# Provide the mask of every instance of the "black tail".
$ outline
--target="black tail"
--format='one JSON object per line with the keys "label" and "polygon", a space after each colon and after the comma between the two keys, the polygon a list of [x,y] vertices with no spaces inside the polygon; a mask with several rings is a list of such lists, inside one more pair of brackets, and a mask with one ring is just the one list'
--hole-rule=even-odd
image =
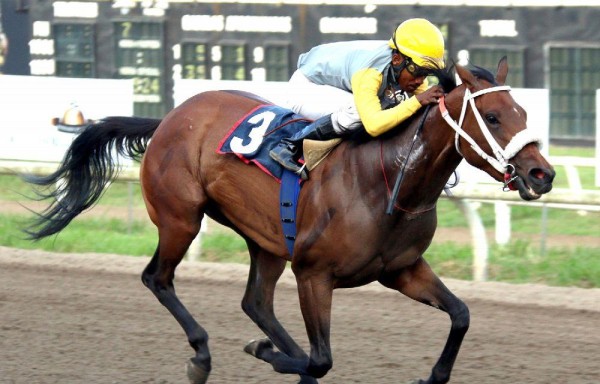
{"label": "black tail", "polygon": [[107,184],[116,178],[119,170],[118,164],[113,157],[115,153],[134,159],[140,158],[145,151],[149,140],[160,124],[161,120],[157,119],[130,117],[107,117],[85,129],[72,143],[58,169],[48,176],[24,175],[24,180],[42,187],[38,193],[40,200],[52,199],[51,203],[25,231],[30,239],[37,240],[58,233],[68,225],[77,215],[94,205],[103,193]]}

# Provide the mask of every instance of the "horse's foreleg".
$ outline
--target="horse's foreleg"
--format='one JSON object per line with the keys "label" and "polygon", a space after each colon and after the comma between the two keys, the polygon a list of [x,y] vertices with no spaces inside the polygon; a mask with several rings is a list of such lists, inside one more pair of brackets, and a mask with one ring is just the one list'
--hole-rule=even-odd
{"label": "horse's foreleg", "polygon": [[187,373],[191,383],[198,384],[205,384],[211,369],[211,358],[208,347],[208,334],[195,320],[176,295],[173,283],[175,268],[183,258],[189,245],[199,230],[199,223],[197,228],[182,228],[175,225],[159,231],[159,244],[152,259],[142,274],[142,281],[168,310],[179,323],[187,335],[189,343],[196,352],[196,356],[189,361]]}
{"label": "horse's foreleg", "polygon": [[451,320],[451,329],[446,343],[442,353],[432,370],[430,377],[425,381],[418,381],[422,384],[444,384],[449,381],[451,372],[460,348],[463,339],[469,327],[470,317],[468,307],[452,293],[447,288],[434,273],[424,259],[420,258],[414,265],[397,273],[384,276],[379,280],[383,285],[396,290],[415,300],[447,312]]}
{"label": "horse's foreleg", "polygon": [[330,334],[331,312],[333,288],[333,283],[330,275],[326,273],[316,274],[312,271],[303,270],[301,273],[296,272],[300,304],[311,348],[309,361],[307,371],[311,376],[319,378],[324,376],[331,368],[333,364],[330,343]]}
{"label": "horse's foreleg", "polygon": [[[274,294],[276,284],[285,268],[286,260],[279,258],[267,253],[255,244],[248,242],[251,258],[251,265],[245,294],[242,303],[243,310],[268,337],[268,340],[259,340],[250,342],[245,348],[246,352],[256,357],[271,363],[277,371],[291,369],[301,361],[301,366],[306,366],[309,357],[297,344],[283,327],[275,316],[273,308]],[[301,383],[318,383],[315,379],[309,376],[301,377]],[[274,344],[282,352],[278,352],[273,349]]]}

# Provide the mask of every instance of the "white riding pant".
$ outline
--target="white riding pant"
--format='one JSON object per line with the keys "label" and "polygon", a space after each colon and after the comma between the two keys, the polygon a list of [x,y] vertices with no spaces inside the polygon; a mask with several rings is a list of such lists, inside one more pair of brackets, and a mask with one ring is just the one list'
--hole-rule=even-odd
{"label": "white riding pant", "polygon": [[313,83],[299,70],[295,70],[289,81],[291,88],[284,101],[282,106],[292,110],[298,114],[313,120],[331,114],[332,125],[336,133],[340,135],[344,135],[361,127],[362,123],[358,114],[352,93],[329,85],[321,85]]}

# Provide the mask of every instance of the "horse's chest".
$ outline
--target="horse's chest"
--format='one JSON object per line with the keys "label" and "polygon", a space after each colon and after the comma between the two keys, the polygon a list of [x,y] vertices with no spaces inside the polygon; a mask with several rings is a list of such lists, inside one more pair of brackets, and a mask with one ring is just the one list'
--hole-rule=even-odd
{"label": "horse's chest", "polygon": [[436,218],[429,215],[412,216],[408,216],[396,224],[389,232],[383,241],[382,256],[384,263],[388,262],[395,259],[404,259],[409,263],[423,254],[432,241],[436,226]]}

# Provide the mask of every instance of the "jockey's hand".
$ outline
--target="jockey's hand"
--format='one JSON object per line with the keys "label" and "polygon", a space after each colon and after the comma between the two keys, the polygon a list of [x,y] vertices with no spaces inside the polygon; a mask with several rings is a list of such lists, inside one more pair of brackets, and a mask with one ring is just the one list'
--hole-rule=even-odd
{"label": "jockey's hand", "polygon": [[438,103],[440,98],[445,95],[444,94],[442,87],[438,85],[436,85],[417,95],[416,96],[417,99],[423,107],[424,106],[434,103]]}

